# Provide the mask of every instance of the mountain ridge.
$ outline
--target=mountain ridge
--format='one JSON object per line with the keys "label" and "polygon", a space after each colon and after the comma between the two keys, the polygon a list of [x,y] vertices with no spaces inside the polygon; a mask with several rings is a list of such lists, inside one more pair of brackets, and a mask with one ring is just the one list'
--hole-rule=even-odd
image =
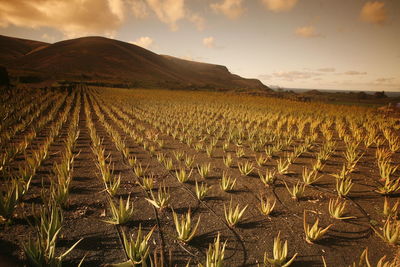
{"label": "mountain ridge", "polygon": [[[113,83],[126,84],[136,87],[156,87],[176,89],[182,88],[223,90],[240,89],[256,89],[269,90],[269,88],[256,79],[247,79],[231,73],[226,66],[192,61],[165,55],[160,55],[136,45],[108,38],[93,36],[61,41],[53,44],[4,36],[0,36],[0,65],[7,67],[12,76],[34,76],[41,80],[57,80]],[[3,47],[8,52],[8,56],[3,54]]]}
{"label": "mountain ridge", "polygon": [[0,65],[4,65],[36,49],[40,47],[49,45],[48,43],[21,38],[11,37],[0,35]]}

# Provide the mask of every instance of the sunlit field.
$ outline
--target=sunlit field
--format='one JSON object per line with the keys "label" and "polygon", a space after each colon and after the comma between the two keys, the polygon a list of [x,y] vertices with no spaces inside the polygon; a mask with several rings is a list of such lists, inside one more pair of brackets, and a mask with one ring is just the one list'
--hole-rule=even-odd
{"label": "sunlit field", "polygon": [[14,267],[28,263],[33,266],[101,266],[105,264],[112,266],[356,266],[400,266],[400,223],[399,219],[400,173],[400,125],[396,118],[385,116],[368,107],[333,105],[314,102],[306,103],[274,98],[212,92],[190,91],[123,89],[78,86],[72,90],[26,90],[0,96],[1,105],[0,206],[0,246],[7,258],[0,260]]}

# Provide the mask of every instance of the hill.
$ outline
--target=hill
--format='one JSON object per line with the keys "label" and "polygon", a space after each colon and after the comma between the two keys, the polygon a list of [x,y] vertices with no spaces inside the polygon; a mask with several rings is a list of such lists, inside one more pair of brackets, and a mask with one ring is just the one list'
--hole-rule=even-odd
{"label": "hill", "polygon": [[268,90],[267,86],[263,85],[258,79],[246,79],[230,73],[225,66],[196,62],[158,54],[132,44],[102,37],[85,37],[63,41],[52,44],[47,44],[33,41],[29,45],[23,42],[26,46],[19,45],[18,39],[3,36],[2,39],[9,39],[8,52],[15,47],[15,52],[11,51],[14,57],[0,56],[0,63],[6,66],[14,76],[27,76],[39,77],[39,80],[53,80],[81,81],[114,84],[125,84],[138,87],[184,88],[199,89],[261,89]]}
{"label": "hill", "polygon": [[19,58],[39,48],[48,46],[49,44],[43,42],[35,41],[24,39],[9,37],[0,35],[0,65],[6,65],[14,60]]}

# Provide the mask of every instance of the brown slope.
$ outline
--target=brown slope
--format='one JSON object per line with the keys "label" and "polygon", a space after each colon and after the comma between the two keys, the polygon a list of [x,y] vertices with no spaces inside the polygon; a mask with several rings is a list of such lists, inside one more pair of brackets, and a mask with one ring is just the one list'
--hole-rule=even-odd
{"label": "brown slope", "polygon": [[140,47],[132,44],[102,37],[84,37],[56,43],[28,54],[15,60],[10,66],[15,70],[34,71],[46,79],[80,80],[119,83],[127,83],[147,87],[190,88],[231,89],[245,88],[256,89],[268,89],[258,80],[245,79],[239,76],[231,74],[226,67],[217,65],[189,61],[171,57],[162,56]]}
{"label": "brown slope", "polygon": [[[231,88],[264,89],[268,88],[259,81],[260,80],[254,79],[247,79],[231,73],[229,71],[225,66],[192,61],[181,59],[175,57],[163,55],[163,57],[170,61],[170,68],[176,72],[180,73],[186,77],[191,83],[196,84],[204,84],[212,87],[213,84],[216,84],[220,86],[226,86]],[[211,81],[208,84],[204,81]]]}
{"label": "brown slope", "polygon": [[18,38],[4,36],[0,34],[0,65],[7,65],[11,62],[31,52],[32,51],[50,45],[47,43]]}

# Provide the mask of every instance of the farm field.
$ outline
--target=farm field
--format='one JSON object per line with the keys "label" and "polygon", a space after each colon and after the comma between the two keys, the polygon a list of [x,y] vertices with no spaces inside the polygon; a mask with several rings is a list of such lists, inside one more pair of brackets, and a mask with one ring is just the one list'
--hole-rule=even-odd
{"label": "farm field", "polygon": [[[400,266],[400,222],[398,218],[400,201],[400,125],[398,120],[375,113],[372,108],[300,102],[271,98],[213,92],[125,89],[88,87],[81,85],[69,91],[29,90],[13,95],[0,95],[2,121],[1,128],[0,261],[6,266],[20,266],[38,259],[50,266],[78,266],[97,266],[122,263],[134,258],[140,266],[223,266],[277,266],[370,266]],[[190,229],[180,229],[182,223],[190,217]],[[142,238],[140,249],[133,249],[138,236]],[[124,266],[134,266],[130,261]],[[287,240],[287,256],[284,247]]]}

